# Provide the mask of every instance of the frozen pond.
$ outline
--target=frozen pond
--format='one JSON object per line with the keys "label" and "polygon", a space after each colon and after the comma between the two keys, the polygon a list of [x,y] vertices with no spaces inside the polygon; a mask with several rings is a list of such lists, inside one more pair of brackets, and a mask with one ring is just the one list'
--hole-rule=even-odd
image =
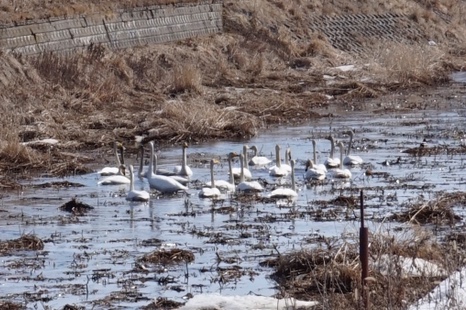
{"label": "frozen pond", "polygon": [[[212,156],[224,158],[229,151],[240,152],[244,144],[257,146],[263,155],[273,159],[275,144],[291,148],[293,158],[297,160],[296,174],[299,196],[295,203],[244,200],[238,201],[228,196],[217,202],[198,198],[199,188],[195,185],[210,180],[208,163],[189,161],[194,173],[189,196],[153,196],[149,204],[129,204],[124,197],[128,186],[98,186],[99,175],[94,174],[65,178],[68,182],[79,183],[85,186],[60,189],[26,187],[25,191],[3,193],[0,210],[0,224],[3,240],[19,238],[23,234],[35,234],[45,242],[45,251],[19,253],[15,256],[0,256],[0,298],[26,303],[28,309],[48,307],[57,309],[73,303],[96,309],[108,309],[110,304],[122,309],[147,305],[153,298],[164,297],[184,303],[186,294],[217,293],[229,295],[244,295],[251,293],[267,296],[277,293],[276,284],[268,278],[272,269],[259,266],[260,262],[274,255],[313,246],[319,237],[338,237],[344,234],[357,234],[359,227],[358,211],[334,202],[339,196],[359,198],[359,190],[364,189],[367,220],[370,229],[377,229],[385,216],[404,210],[407,202],[431,199],[438,192],[463,191],[466,178],[464,155],[466,109],[452,108],[444,111],[428,110],[368,114],[361,112],[338,113],[341,117],[326,118],[298,127],[282,127],[265,132],[248,141],[226,141],[190,146],[187,152],[208,159]],[[330,142],[325,139],[330,133],[347,144],[349,136],[342,133],[350,129],[356,132],[352,153],[361,156],[365,162],[364,166],[351,168],[352,182],[328,179],[321,183],[303,183],[304,161],[313,157],[310,137],[316,140],[320,164],[329,156]],[[193,263],[169,266],[163,269],[149,265],[142,272],[137,259],[159,247],[191,250],[196,257]],[[83,216],[75,217],[57,208],[73,197],[96,208]],[[161,149],[159,166],[168,168],[181,161],[181,149]],[[267,181],[269,190],[275,184],[290,185],[289,176],[280,179],[269,177],[267,169],[251,169],[254,179]],[[436,154],[419,157],[402,152],[419,146],[444,148]],[[226,161],[215,167],[216,179],[228,179]],[[137,179],[136,187],[149,190],[148,182]],[[65,180],[43,178],[34,180],[34,184]],[[126,162],[137,166],[136,157],[129,157]],[[376,174],[365,176],[367,168]],[[464,210],[454,210],[460,215],[466,215]],[[384,227],[400,225],[391,222]]]}

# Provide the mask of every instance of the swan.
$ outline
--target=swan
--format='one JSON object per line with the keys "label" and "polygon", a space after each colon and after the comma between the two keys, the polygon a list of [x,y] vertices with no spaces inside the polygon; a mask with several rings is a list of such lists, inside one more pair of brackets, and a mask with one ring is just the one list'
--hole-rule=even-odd
{"label": "swan", "polygon": [[346,157],[344,158],[343,163],[345,165],[358,165],[363,164],[364,161],[363,160],[360,156],[354,155],[350,155],[350,153],[352,145],[354,133],[351,129],[351,131],[349,131],[350,138],[348,148],[346,153]]}
{"label": "swan", "polygon": [[326,171],[322,170],[324,169],[316,168],[312,160],[308,159],[306,163],[306,169],[305,167],[306,174],[305,172],[304,178],[309,181],[312,180],[324,180],[326,177]]}
{"label": "swan", "polygon": [[281,167],[287,171],[290,174],[292,169],[290,164],[291,158],[291,149],[289,148],[288,147],[285,151],[285,164],[281,164]]}
{"label": "swan", "polygon": [[160,192],[165,193],[174,193],[181,190],[187,191],[188,188],[169,176],[158,175],[153,173],[154,159],[154,146],[153,141],[149,141],[151,157],[150,155],[148,181],[151,188],[155,189]]}
{"label": "swan", "polygon": [[[158,175],[162,175],[169,176],[175,179],[184,185],[186,185],[189,181],[189,179],[184,178],[180,176],[176,176],[175,172],[165,169],[161,168],[157,168],[157,156],[154,152],[154,158],[155,162],[154,167],[154,173]],[[140,163],[139,167],[138,176],[141,178],[147,178],[149,174],[149,170],[148,168],[145,172],[144,169],[144,163],[143,165],[144,157],[144,146],[140,144]]]}
{"label": "swan", "polygon": [[202,198],[215,198],[221,195],[221,194],[220,190],[216,187],[214,177],[214,164],[219,162],[211,158],[210,163],[210,174],[211,178],[210,185],[211,186],[202,188],[200,192],[199,193],[199,197]]}
{"label": "swan", "polygon": [[[190,180],[187,178],[183,177],[180,175],[165,175],[167,176],[170,178],[171,178],[186,186],[189,182]],[[157,156],[154,151],[153,159],[154,161],[153,171],[154,169],[154,174],[159,175],[164,175],[159,173],[162,170],[158,169],[157,168]]]}
{"label": "swan", "polygon": [[[257,193],[263,191],[263,187],[262,186],[259,182],[255,181],[245,181],[244,175],[244,171],[242,168],[240,176],[240,183],[236,186],[236,190],[237,192],[250,193]],[[240,154],[240,160],[241,168],[245,167],[244,166],[244,161],[243,154]]]}
{"label": "swan", "polygon": [[[215,180],[215,187],[221,190],[224,190],[230,192],[235,191],[235,186],[234,179],[232,171],[232,160],[233,158],[238,156],[238,154],[234,152],[230,152],[228,155],[229,176],[230,180],[229,181],[221,180]],[[205,184],[208,186],[212,186],[212,181],[210,181]]]}
{"label": "swan", "polygon": [[297,191],[296,193],[295,176],[294,170],[295,164],[295,160],[291,160],[290,162],[291,170],[291,180],[292,184],[291,188],[280,188],[273,190],[269,196],[271,198],[281,199],[285,199],[294,198],[298,196]]}
{"label": "swan", "polygon": [[120,174],[107,176],[101,179],[98,183],[98,185],[113,185],[130,184],[130,180],[129,178],[125,176],[125,167],[124,165],[120,165],[119,170],[120,170]]}
{"label": "swan", "polygon": [[352,174],[350,170],[343,167],[343,162],[344,146],[343,142],[339,142],[338,145],[338,146],[340,149],[340,167],[334,170],[333,177],[336,178],[342,178],[347,179],[352,177]]}
{"label": "swan", "polygon": [[106,176],[117,175],[121,173],[122,173],[120,166],[124,164],[124,160],[120,161],[120,160],[118,152],[119,147],[122,153],[123,151],[123,146],[119,143],[115,141],[114,141],[113,145],[115,158],[116,158],[117,167],[105,167],[98,171],[97,173],[101,175],[102,176]]}
{"label": "swan", "polygon": [[177,175],[184,176],[190,178],[193,174],[192,170],[191,169],[187,164],[187,153],[186,149],[188,148],[188,143],[186,142],[183,143],[182,152],[182,164],[174,167],[173,172]]}
{"label": "swan", "polygon": [[129,167],[130,187],[130,189],[126,196],[126,200],[136,202],[146,202],[150,199],[150,195],[147,191],[141,190],[135,190],[134,188],[134,184],[133,167],[131,164]]}
{"label": "swan", "polygon": [[288,175],[289,171],[287,165],[283,165],[281,164],[280,151],[281,147],[277,144],[275,148],[276,154],[276,165],[270,168],[269,171],[269,175],[276,177],[282,177]]}
{"label": "swan", "polygon": [[325,171],[323,172],[327,172],[327,166],[326,168],[325,164],[317,164],[316,144],[316,141],[313,139],[311,140],[313,147],[313,162],[314,166],[312,166],[316,169],[319,169]]}
{"label": "swan", "polygon": [[249,148],[254,151],[254,154],[252,158],[250,159],[248,164],[251,166],[264,166],[269,164],[273,161],[268,158],[264,156],[257,156],[258,151],[257,146],[254,145]]}
{"label": "swan", "polygon": [[239,179],[241,175],[242,171],[243,172],[245,181],[246,180],[248,180],[252,179],[252,175],[251,171],[247,168],[244,168],[248,165],[247,156],[247,150],[250,148],[246,145],[243,145],[243,152],[242,150],[243,157],[242,157],[244,162],[243,163],[240,167],[236,167],[232,168],[232,172],[234,177],[234,179]]}
{"label": "swan", "polygon": [[341,160],[337,158],[334,158],[335,145],[335,141],[333,136],[331,134],[328,139],[331,143],[331,148],[329,157],[328,157],[324,163],[324,165],[328,168],[338,168],[340,165]]}

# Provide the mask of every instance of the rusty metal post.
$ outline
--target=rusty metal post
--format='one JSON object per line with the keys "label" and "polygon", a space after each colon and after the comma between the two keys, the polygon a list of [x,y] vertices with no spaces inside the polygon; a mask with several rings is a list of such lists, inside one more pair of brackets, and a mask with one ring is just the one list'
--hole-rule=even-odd
{"label": "rusty metal post", "polygon": [[360,231],[360,251],[361,273],[361,295],[364,305],[364,309],[367,310],[369,309],[369,298],[367,289],[366,284],[366,280],[368,276],[368,268],[369,270],[368,263],[368,228],[364,224],[364,202],[363,189],[360,192],[360,216],[361,220]]}

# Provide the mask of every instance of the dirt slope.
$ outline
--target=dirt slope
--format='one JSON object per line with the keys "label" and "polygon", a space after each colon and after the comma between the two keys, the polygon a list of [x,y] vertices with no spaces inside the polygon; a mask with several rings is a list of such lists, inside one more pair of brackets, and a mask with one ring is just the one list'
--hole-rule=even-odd
{"label": "dirt slope", "polygon": [[[86,172],[89,163],[103,162],[110,155],[113,140],[121,140],[131,153],[136,150],[135,136],[143,136],[145,141],[156,138],[160,144],[175,144],[185,140],[193,142],[211,139],[251,137],[270,124],[301,122],[309,118],[327,116],[318,109],[330,105],[356,105],[360,100],[381,96],[396,90],[429,88],[446,81],[450,72],[461,68],[465,51],[465,25],[461,13],[464,6],[461,1],[377,1],[224,1],[224,34],[122,51],[110,51],[93,45],[85,53],[67,57],[52,55],[30,58],[4,53],[0,57],[0,81],[2,132],[0,140],[0,174],[21,177],[27,172],[41,171],[59,175]],[[323,15],[331,17],[340,14],[380,14],[388,11],[405,15],[422,30],[426,37],[408,44],[381,41],[371,43],[371,49],[359,55],[334,49],[322,34],[309,27],[309,17]],[[14,8],[2,1],[1,11],[12,19],[39,18],[64,14],[107,12],[125,5],[108,1],[72,3],[69,7],[59,1],[44,5],[39,1],[17,1]],[[21,144],[46,138],[58,139],[58,144],[35,143],[25,146]],[[354,64],[357,70],[344,72],[333,67]],[[435,41],[437,45],[428,45],[429,40]],[[9,183],[4,180],[3,186],[14,186]],[[131,5],[145,4],[134,1]]]}

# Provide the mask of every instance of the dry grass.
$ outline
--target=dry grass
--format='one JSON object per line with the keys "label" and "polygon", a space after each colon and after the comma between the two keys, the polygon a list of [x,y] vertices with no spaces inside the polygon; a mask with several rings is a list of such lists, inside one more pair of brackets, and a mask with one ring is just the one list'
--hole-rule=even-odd
{"label": "dry grass", "polygon": [[447,193],[438,197],[434,200],[425,202],[417,203],[409,207],[409,210],[402,213],[394,215],[389,219],[400,222],[409,222],[417,224],[425,224],[448,225],[452,226],[463,219],[460,216],[456,215],[452,207],[457,206],[466,206],[466,194],[463,192],[457,192],[455,193]]}
{"label": "dry grass", "polygon": [[[371,309],[403,308],[422,297],[434,287],[438,281],[444,279],[447,274],[464,265],[464,251],[449,244],[441,244],[436,241],[436,237],[426,230],[414,226],[400,233],[378,232],[370,235],[369,240],[370,266],[368,288],[370,292]],[[321,303],[316,309],[361,309],[361,302],[359,298],[361,290],[361,273],[358,252],[358,241],[343,237],[337,241],[326,240],[319,246],[311,250],[303,250],[279,256],[275,259],[263,262],[262,265],[273,267],[275,271],[272,277],[279,285],[286,297],[293,297],[305,300],[315,300]],[[446,272],[442,274],[421,273],[420,275],[410,275],[402,268],[404,259],[414,259],[416,258],[426,260],[437,265]],[[389,265],[382,258],[391,257]]]}
{"label": "dry grass", "polygon": [[[93,44],[83,53],[67,56],[44,54],[37,58],[0,54],[0,91],[1,95],[0,118],[4,128],[0,142],[0,173],[47,170],[60,176],[85,171],[83,159],[70,157],[63,154],[109,147],[112,141],[119,140],[131,145],[136,134],[158,139],[160,143],[174,143],[184,140],[200,141],[210,139],[251,137],[270,124],[297,123],[321,116],[314,110],[329,105],[328,95],[345,102],[376,97],[398,88],[427,87],[444,81],[447,74],[462,65],[466,48],[461,42],[464,30],[461,17],[455,10],[463,5],[454,0],[444,2],[384,1],[369,2],[325,1],[224,1],[224,34],[114,52]],[[366,55],[348,54],[333,48],[323,34],[313,31],[308,25],[308,16],[325,13],[332,16],[343,12],[358,13],[383,13],[388,10],[412,16],[439,44],[435,46],[380,42],[365,42],[374,46]],[[39,1],[0,2],[0,6],[9,18],[20,20],[25,17],[54,16],[87,12],[106,14],[119,8],[146,5],[144,1],[125,3],[105,1],[74,4],[59,1],[45,4]],[[43,138],[54,138],[60,141],[60,146],[52,149],[23,147],[20,143]],[[359,71],[338,73],[332,67],[354,63]],[[449,25],[435,12],[442,12],[452,17]],[[324,73],[336,78],[330,83],[323,79]],[[149,4],[162,4],[168,1],[157,1]]]}
{"label": "dry grass", "polygon": [[24,235],[19,238],[14,240],[0,241],[0,253],[4,254],[12,251],[19,250],[44,250],[44,245],[43,241],[34,235]]}
{"label": "dry grass", "polygon": [[147,263],[167,265],[178,264],[182,262],[188,263],[194,261],[194,255],[191,251],[179,249],[173,249],[167,250],[161,249],[163,250],[157,250],[144,255],[140,260],[142,262]]}
{"label": "dry grass", "polygon": [[435,46],[430,46],[424,43],[420,44],[415,43],[411,44],[407,44],[391,42],[377,42],[373,47],[363,60],[368,68],[369,72],[376,76],[381,84],[398,84],[402,87],[410,87],[430,85],[434,85],[446,81],[448,78],[449,71],[445,70],[443,61],[447,57],[443,50]]}

